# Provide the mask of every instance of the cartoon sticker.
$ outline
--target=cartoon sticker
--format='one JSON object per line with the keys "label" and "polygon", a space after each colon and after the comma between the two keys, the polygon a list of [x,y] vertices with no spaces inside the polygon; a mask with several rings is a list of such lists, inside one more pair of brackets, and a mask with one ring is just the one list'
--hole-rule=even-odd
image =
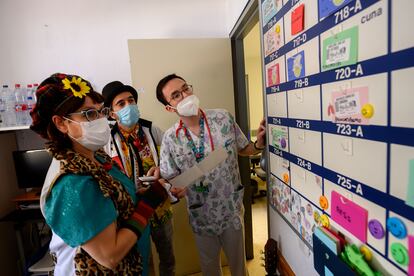
{"label": "cartoon sticker", "polygon": [[328,113],[330,115],[332,122],[337,123],[355,124],[364,125],[369,125],[369,119],[363,116],[361,112],[361,106],[365,106],[368,101],[368,87],[357,87],[338,91],[332,92],[331,97],[331,101],[328,107]]}
{"label": "cartoon sticker", "polygon": [[281,46],[282,42],[280,30],[280,26],[281,25],[277,24],[273,26],[263,35],[264,48],[265,52],[265,56],[267,56],[279,49]]}
{"label": "cartoon sticker", "polygon": [[273,64],[269,65],[266,69],[267,73],[267,87],[271,87],[271,86],[280,84],[280,76],[279,63],[275,63],[277,64]]}
{"label": "cartoon sticker", "polygon": [[271,18],[275,16],[277,12],[282,6],[282,0],[266,0],[262,2],[263,21],[263,25],[267,23]]}
{"label": "cartoon sticker", "polygon": [[305,75],[305,59],[304,50],[302,50],[302,51],[291,57],[287,59],[288,75],[288,79],[289,81],[304,77]]}
{"label": "cartoon sticker", "polygon": [[352,0],[319,0],[319,11],[320,19],[324,18],[328,16],[338,10],[342,7],[350,2]]}
{"label": "cartoon sticker", "polygon": [[271,137],[272,135],[271,145],[278,149],[286,150],[288,145],[288,128],[285,126],[272,126],[271,129]]}

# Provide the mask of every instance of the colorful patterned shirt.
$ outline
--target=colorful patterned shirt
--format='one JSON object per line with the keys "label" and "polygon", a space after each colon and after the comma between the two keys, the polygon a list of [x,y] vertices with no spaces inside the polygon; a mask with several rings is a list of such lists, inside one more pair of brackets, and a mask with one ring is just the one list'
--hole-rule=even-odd
{"label": "colorful patterned shirt", "polygon": [[[204,141],[200,141],[200,137],[196,136],[189,129],[189,132],[196,146],[203,142],[205,147],[205,157],[212,151],[210,135],[215,149],[222,147],[227,151],[228,155],[227,159],[221,163],[208,174],[204,176],[198,181],[188,187],[187,194],[187,200],[190,223],[194,232],[200,234],[216,235],[220,234],[231,225],[236,229],[240,229],[242,225],[244,209],[243,206],[243,196],[244,190],[241,183],[238,162],[238,152],[249,144],[249,142],[238,126],[233,117],[228,111],[219,109],[205,110],[207,122],[204,126],[205,130]],[[196,159],[183,129],[179,129],[181,124],[177,123],[166,131],[164,137],[161,148],[160,161],[160,167],[162,178],[170,179],[190,168],[196,163]],[[201,186],[206,187],[204,190],[198,188]]]}
{"label": "colorful patterned shirt", "polygon": [[[142,119],[141,118],[138,125],[129,133],[123,131],[116,124],[112,129],[111,134],[112,138],[105,149],[109,156],[119,163],[119,164],[129,178],[134,181],[137,188],[140,188],[141,184],[138,178],[140,176],[144,176],[150,168],[158,164],[158,146],[160,146],[163,134],[162,130],[152,124],[152,122]],[[154,215],[150,220],[151,225],[154,229],[164,224],[172,218],[172,211],[169,197],[166,201],[157,208]]]}

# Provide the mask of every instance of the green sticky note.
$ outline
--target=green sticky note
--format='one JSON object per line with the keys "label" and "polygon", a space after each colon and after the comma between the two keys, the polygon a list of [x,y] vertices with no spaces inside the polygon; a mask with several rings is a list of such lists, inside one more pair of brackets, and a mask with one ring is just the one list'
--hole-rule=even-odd
{"label": "green sticky note", "polygon": [[348,65],[356,64],[357,60],[358,46],[358,25],[351,28],[343,31],[334,35],[323,40],[322,63],[322,71],[330,70],[336,68]]}
{"label": "green sticky note", "polygon": [[414,159],[410,160],[409,159],[408,167],[409,165],[408,172],[408,182],[407,193],[406,204],[412,207],[414,207]]}

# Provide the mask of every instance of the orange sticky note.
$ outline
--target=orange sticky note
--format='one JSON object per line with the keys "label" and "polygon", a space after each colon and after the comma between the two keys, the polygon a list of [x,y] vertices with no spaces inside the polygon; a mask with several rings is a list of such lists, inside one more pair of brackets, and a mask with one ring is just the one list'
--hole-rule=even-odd
{"label": "orange sticky note", "polygon": [[294,35],[304,30],[304,4],[300,4],[291,14],[291,34]]}

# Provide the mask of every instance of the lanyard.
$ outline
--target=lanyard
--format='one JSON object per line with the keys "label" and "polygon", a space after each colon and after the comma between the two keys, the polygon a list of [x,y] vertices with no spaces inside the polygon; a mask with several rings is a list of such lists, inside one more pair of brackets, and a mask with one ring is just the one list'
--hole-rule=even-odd
{"label": "lanyard", "polygon": [[178,137],[178,132],[182,129],[184,132],[188,140],[188,144],[191,148],[195,156],[197,162],[202,161],[205,155],[204,150],[205,150],[204,141],[204,123],[205,123],[209,136],[210,144],[213,152],[214,150],[214,145],[210,129],[207,118],[206,117],[204,112],[200,109],[201,113],[201,116],[199,121],[200,129],[200,144],[198,148],[196,147],[194,142],[188,130],[180,119],[179,126],[176,131],[176,137]]}
{"label": "lanyard", "polygon": [[[213,152],[214,150],[214,144],[212,138],[210,129],[207,118],[206,117],[204,112],[200,109],[201,113],[201,116],[199,120],[200,130],[200,144],[198,148],[195,145],[194,141],[191,136],[191,135],[188,130],[185,126],[181,119],[179,125],[179,126],[176,131],[176,136],[178,139],[178,133],[181,129],[185,132],[184,133],[188,140],[188,144],[191,148],[195,157],[197,162],[199,162],[204,159],[205,154],[204,152],[205,148],[204,143],[204,122],[206,126],[209,136],[210,144]],[[200,186],[195,187],[196,191],[202,193],[208,193],[208,186],[204,186],[202,182],[201,181]]]}

